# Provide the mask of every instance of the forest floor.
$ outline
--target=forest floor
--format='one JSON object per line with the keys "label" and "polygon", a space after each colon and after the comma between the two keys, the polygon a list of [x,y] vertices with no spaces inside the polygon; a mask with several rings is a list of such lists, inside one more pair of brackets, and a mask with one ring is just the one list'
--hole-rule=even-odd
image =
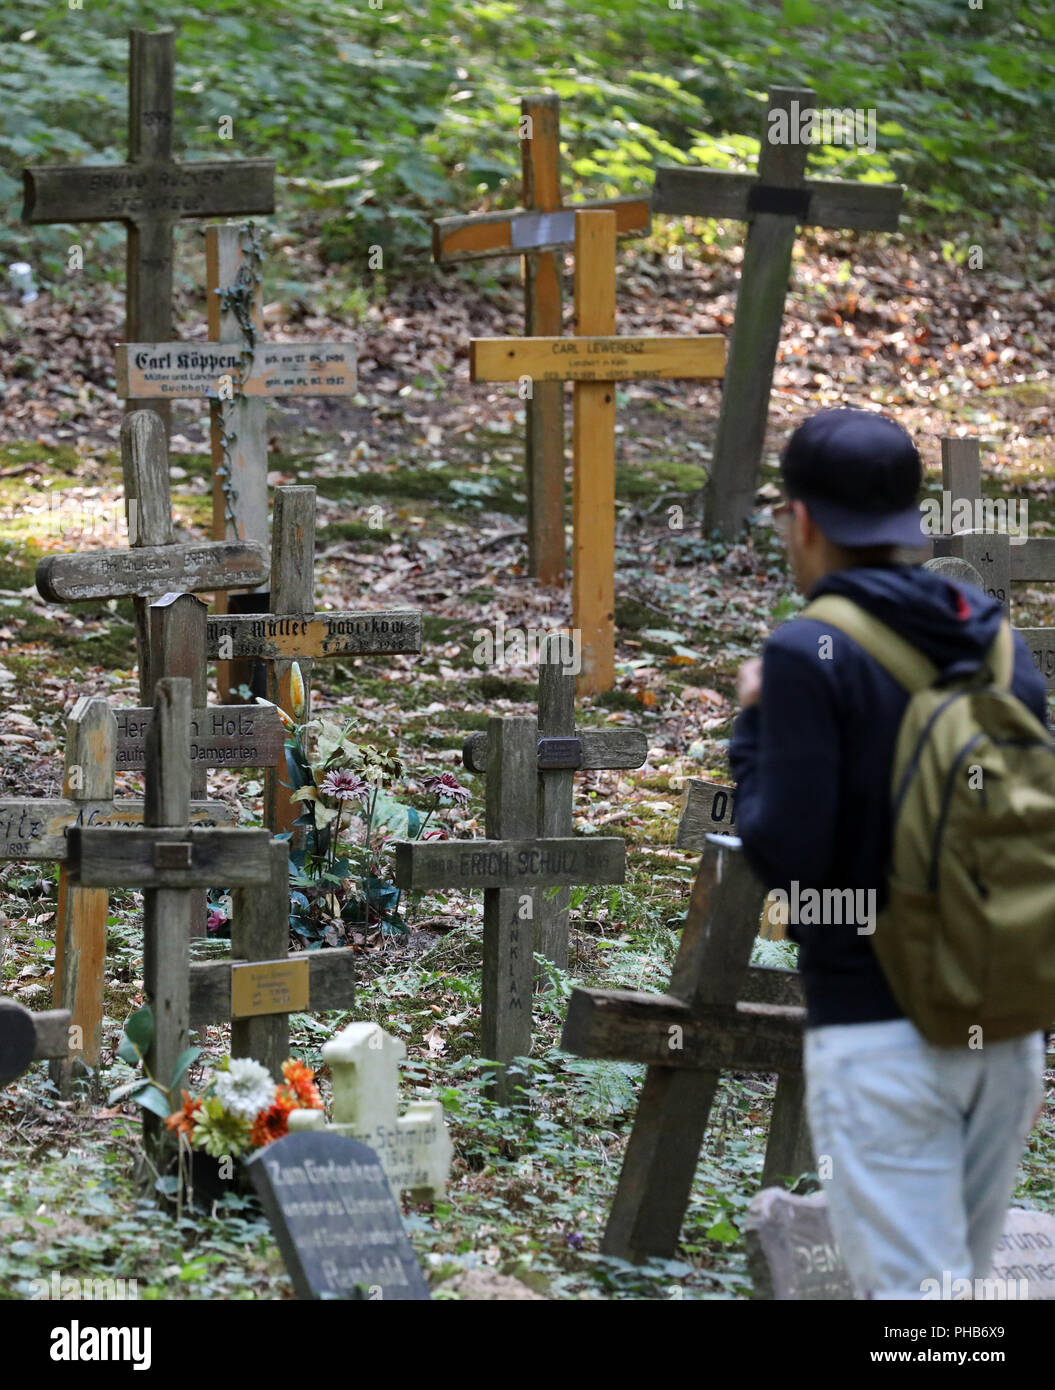
{"label": "forest floor", "polygon": [[[434,1286],[458,1274],[445,1296],[712,1298],[749,1294],[740,1217],[759,1183],[773,1078],[726,1076],[708,1132],[677,1259],[636,1269],[604,1257],[598,1247],[633,1116],[641,1067],[568,1058],[557,1045],[572,984],[664,989],[696,862],[673,846],[686,776],[726,780],[737,667],[797,605],[772,523],[776,452],[792,425],[823,404],[872,404],[894,413],[919,441],[931,487],[940,487],[939,436],[958,432],[982,437],[986,492],[1028,499],[1031,536],[1052,527],[1050,343],[1055,333],[1052,287],[986,275],[945,259],[940,251],[830,234],[801,241],[770,411],[769,458],[750,535],[732,546],[702,536],[698,501],[713,438],[720,388],[683,382],[632,384],[618,392],[617,684],[609,694],[580,703],[579,722],[643,728],[651,746],[645,768],[576,776],[576,827],[627,837],[627,884],[575,893],[569,971],[545,970],[548,988],[536,996],[530,1111],[511,1113],[486,1100],[478,1048],[481,900],[438,894],[408,906],[411,933],[359,939],[360,989],[352,1014],[295,1017],[292,1050],[318,1065],[321,1044],[349,1019],[376,1019],[408,1045],[404,1092],[442,1098],[457,1152],[446,1203],[406,1209],[409,1233]],[[317,246],[285,240],[270,248],[318,286],[310,305],[265,284],[267,333],[279,339],[356,338],[362,392],[350,400],[276,404],[269,413],[271,483],[313,483],[318,491],[317,606],[420,606],[425,614],[422,656],[351,660],[315,667],[314,710],[356,720],[357,737],[395,744],[408,765],[410,798],[427,772],[459,769],[462,738],[492,715],[532,711],[535,673],[525,664],[486,670],[472,659],[478,629],[557,627],[570,621],[568,589],[543,589],[526,577],[522,407],[511,389],[469,385],[465,363],[469,338],[521,331],[518,278],[489,266],[360,287],[317,259]],[[116,706],[138,703],[130,606],[123,602],[58,609],[36,596],[34,566],[48,552],[125,544],[111,346],[120,339],[121,301],[111,291],[72,287],[29,306],[0,305],[0,692],[0,792],[4,797],[58,795],[65,719],[78,695],[104,695]],[[131,1073],[114,1057],[124,1018],[143,1000],[138,895],[112,895],[101,1074],[68,1102],[55,1095],[42,1064],[0,1094],[0,1294],[19,1296],[29,1278],[52,1273],[135,1277],[142,1298],[290,1296],[278,1257],[259,1216],[232,1197],[209,1217],[143,1221],[130,1182],[139,1115],[104,1098]],[[619,332],[729,332],[735,300],[737,242],[695,243],[678,270],[657,249],[629,252],[619,276]],[[50,1007],[56,898],[53,866],[6,865],[0,919],[4,992],[37,1009]],[[172,456],[173,514],[185,535],[208,535],[211,496],[206,414],[195,406],[176,406]],[[1031,1138],[1018,1198],[1055,1211],[1055,1138],[1050,1108]],[[204,279],[197,237],[181,265],[180,332],[201,339],[203,310],[188,288]],[[257,822],[262,788],[257,778],[213,773],[209,791]],[[1019,625],[1055,623],[1055,595],[1014,589]],[[459,837],[483,834],[482,779],[463,774],[473,800],[448,823]],[[205,1065],[226,1049],[225,1029],[207,1029]],[[759,943],[776,960],[792,948]]]}

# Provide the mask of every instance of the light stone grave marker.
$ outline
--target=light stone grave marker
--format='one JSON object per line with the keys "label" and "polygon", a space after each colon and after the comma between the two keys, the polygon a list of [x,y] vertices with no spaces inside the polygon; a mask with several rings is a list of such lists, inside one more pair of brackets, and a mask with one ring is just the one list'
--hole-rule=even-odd
{"label": "light stone grave marker", "polygon": [[444,1198],[453,1152],[440,1101],[413,1100],[402,1115],[398,1114],[399,1065],[406,1056],[406,1045],[371,1021],[351,1024],[322,1048],[323,1061],[330,1067],[333,1079],[333,1124],[326,1124],[321,1110],[294,1110],[289,1116],[289,1132],[325,1131],[363,1142],[378,1155],[395,1197],[408,1190],[415,1201],[436,1202]]}
{"label": "light stone grave marker", "polygon": [[[749,1264],[757,1296],[766,1299],[812,1301],[850,1300],[856,1297],[830,1228],[826,1197],[821,1191],[803,1197],[778,1187],[766,1187],[751,1199],[744,1226]],[[986,1284],[970,1290],[984,1298],[1016,1299],[1024,1291],[1030,1300],[1055,1300],[1055,1215],[1013,1207],[1007,1213]],[[934,1276],[938,1286],[930,1285],[920,1293],[948,1299],[966,1291],[956,1287],[950,1275],[944,1288],[942,1272]]]}

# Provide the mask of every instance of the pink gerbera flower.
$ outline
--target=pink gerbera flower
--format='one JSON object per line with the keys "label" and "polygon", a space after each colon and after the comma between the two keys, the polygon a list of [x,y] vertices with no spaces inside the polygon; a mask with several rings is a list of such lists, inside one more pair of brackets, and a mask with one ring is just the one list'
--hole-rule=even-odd
{"label": "pink gerbera flower", "polygon": [[370,785],[355,772],[348,770],[328,772],[319,788],[322,794],[330,796],[339,801],[358,799],[365,803],[369,799]]}
{"label": "pink gerbera flower", "polygon": [[460,806],[464,806],[470,799],[470,791],[460,784],[452,773],[446,772],[425,779],[423,785],[426,792],[436,796],[439,801]]}

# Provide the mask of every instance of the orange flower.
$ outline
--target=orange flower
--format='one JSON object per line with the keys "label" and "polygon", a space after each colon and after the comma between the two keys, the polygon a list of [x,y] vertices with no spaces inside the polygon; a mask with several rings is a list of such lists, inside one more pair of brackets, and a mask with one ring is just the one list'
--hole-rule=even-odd
{"label": "orange flower", "polygon": [[202,1102],[200,1098],[190,1096],[186,1090],[182,1090],[183,1103],[181,1109],[169,1116],[165,1122],[169,1129],[179,1134],[184,1134],[189,1137],[193,1128],[196,1113],[200,1109]]}
{"label": "orange flower", "polygon": [[295,1105],[291,1098],[283,1093],[282,1088],[276,1088],[276,1101],[269,1109],[260,1111],[251,1129],[251,1144],[257,1148],[263,1147],[277,1139],[284,1137],[288,1132],[288,1115]]}
{"label": "orange flower", "polygon": [[291,1059],[282,1064],[283,1075],[299,1108],[314,1109],[323,1109],[323,1103],[314,1078],[313,1070],[300,1060]]}

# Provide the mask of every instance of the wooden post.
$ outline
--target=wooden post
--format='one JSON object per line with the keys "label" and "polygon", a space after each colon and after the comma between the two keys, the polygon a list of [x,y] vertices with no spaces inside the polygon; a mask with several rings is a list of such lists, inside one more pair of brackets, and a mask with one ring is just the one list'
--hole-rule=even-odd
{"label": "wooden post", "polygon": [[[53,1002],[56,1008],[69,1009],[74,1041],[80,1041],[80,1050],[49,1062],[49,1076],[64,1097],[71,1091],[75,1062],[79,1061],[94,1071],[98,1063],[101,1044],[102,994],[109,899],[107,889],[81,887],[71,881],[66,863],[60,863],[58,877]],[[114,760],[115,726],[113,715],[105,699],[80,697],[67,723],[63,795],[75,802],[110,801],[114,798]]]}
{"label": "wooden post", "polygon": [[[582,652],[581,692],[593,694],[610,689],[614,682],[615,420],[615,385],[612,381],[582,382],[575,385],[573,413],[573,617]],[[605,337],[615,333],[615,215],[611,212],[578,213],[576,220],[575,334],[580,338]]]}
{"label": "wooden post", "polygon": [[[174,224],[182,218],[274,211],[274,161],[194,161],[185,165],[172,159],[174,91],[174,31],[169,28],[153,33],[137,29],[130,30],[129,81],[128,163],[123,166],[86,165],[26,168],[23,172],[25,195],[23,221],[34,224],[123,221],[127,229],[126,340],[164,342],[172,335],[172,265]],[[170,415],[169,400],[147,398],[142,403],[162,417],[168,434]]]}
{"label": "wooden post", "polygon": [[[575,736],[575,675],[562,663],[550,659],[539,661],[538,732],[540,738],[569,738]],[[574,770],[570,769],[539,770],[537,779],[538,791],[538,833],[542,838],[571,836],[573,827]],[[535,950],[563,970],[567,969],[569,944],[568,937],[569,887],[559,887],[553,897],[544,892],[536,895],[535,915]]]}
{"label": "wooden post", "polygon": [[[179,1057],[189,1044],[190,992],[188,964],[191,909],[186,888],[149,888],[144,891],[144,994],[154,1014],[155,1033],[145,1061],[149,1071],[164,1085],[169,1085]],[[153,718],[148,735],[144,826],[149,827],[186,827],[189,818],[191,773],[187,750],[190,742],[191,681],[165,677],[156,684]],[[144,1111],[144,1146],[158,1173],[164,1171],[173,1147],[173,1137],[160,1117]]]}
{"label": "wooden post", "polygon": [[[792,265],[792,255],[798,227],[794,217],[774,212],[757,212],[752,219],[744,251],[712,467],[705,496],[704,530],[732,531],[753,511],[759,464],[762,460],[772,383]],[[771,95],[765,135],[761,143],[758,160],[758,181],[773,188],[791,188],[800,185],[804,176],[808,147],[800,143],[774,144],[768,140],[770,112],[788,111],[793,101],[810,106],[814,93],[802,88],[776,88]],[[733,458],[744,461],[732,468]]]}
{"label": "wooden post", "polygon": [[[267,399],[240,394],[231,399],[210,400],[210,436],[213,471],[213,539],[252,539],[268,545]],[[206,229],[207,311],[209,341],[235,344],[251,354],[263,332],[261,280],[254,253],[259,234],[250,226],[211,226]],[[252,682],[252,662],[237,662],[218,665],[218,690],[221,703],[231,700],[231,690]],[[214,612],[228,612],[227,595],[219,593],[214,598]],[[224,306],[224,291],[234,290],[239,309]],[[267,611],[267,592],[262,593],[259,607]]]}
{"label": "wooden post", "polygon": [[[121,444],[126,516],[131,548],[173,545],[175,540],[168,475],[167,419],[150,411],[137,411],[127,415],[122,425]],[[139,658],[140,702],[144,706],[153,705],[153,684],[160,672],[155,669],[150,647],[149,616],[150,597],[136,596],[133,600]]]}
{"label": "wooden post", "polygon": [[[241,887],[234,889],[231,943],[232,959],[248,961],[268,961],[286,957],[289,945],[289,880],[287,843],[275,840],[271,842],[272,882],[266,892]],[[276,1081],[282,1081],[281,1067],[289,1055],[289,1013],[271,1013],[231,1019],[231,1057],[251,1057],[267,1067]],[[347,1001],[349,1008],[354,997],[350,989]]]}
{"label": "wooden post", "polygon": [[[562,382],[532,382],[531,394],[526,403],[526,477],[529,524],[529,571],[545,585],[563,585],[565,572],[564,497],[564,410]],[[523,201],[525,208],[549,214],[561,208],[559,126],[559,99],[554,93],[525,98],[521,104],[522,137],[521,142]],[[558,337],[562,332],[562,252],[550,251],[524,253],[525,329],[527,336]]]}
{"label": "wooden post", "polygon": [[[205,708],[207,697],[206,660],[206,605],[193,594],[170,594],[148,606],[149,647],[151,663],[151,690],[164,678],[184,678],[190,683],[192,711]],[[188,891],[187,901],[191,904],[189,934],[193,939],[207,936],[208,908],[208,889],[195,888]],[[190,796],[203,799],[207,790],[207,766],[202,762],[189,763]]]}
{"label": "wooden post", "polygon": [[[277,488],[275,496],[274,529],[275,542],[272,551],[271,612],[277,615],[305,615],[314,613],[315,487],[309,486]],[[293,713],[292,660],[278,660],[268,663],[267,697],[303,725],[310,717],[310,685],[312,669],[310,658],[306,655],[299,663],[303,679],[304,709],[300,717]],[[292,794],[284,761],[277,768],[269,770],[265,778],[265,822],[277,831],[291,830],[302,808],[290,799]]]}
{"label": "wooden post", "polygon": [[[531,1001],[534,979],[534,925],[539,894],[530,888],[485,889],[483,950],[481,1047],[484,1057],[505,1063],[531,1052]],[[489,840],[534,839],[537,828],[537,814],[534,799],[524,791],[535,783],[537,726],[529,716],[489,719],[486,815],[485,828]],[[502,1104],[512,1103],[519,1076],[503,1067],[494,1077],[494,1098]]]}

